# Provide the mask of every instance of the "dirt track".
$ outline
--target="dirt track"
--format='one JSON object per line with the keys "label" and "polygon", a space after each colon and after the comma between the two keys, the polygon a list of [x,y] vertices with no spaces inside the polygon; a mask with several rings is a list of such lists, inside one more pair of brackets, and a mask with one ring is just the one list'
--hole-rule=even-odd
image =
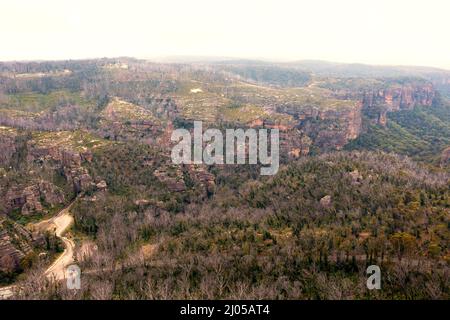
{"label": "dirt track", "polygon": [[[63,235],[71,225],[73,222],[73,218],[69,211],[73,203],[73,201],[69,206],[60,211],[57,215],[50,219],[42,221],[33,225],[29,226],[30,229],[40,231],[50,231],[55,232],[56,236],[60,238],[63,241],[65,248],[63,252],[52,264],[45,272],[44,275],[53,280],[65,280],[65,275],[66,267],[74,262],[73,256],[74,254],[75,243],[70,239],[63,236]],[[0,288],[0,300],[10,298],[13,294],[14,286],[10,286],[6,287]]]}
{"label": "dirt track", "polygon": [[52,224],[54,228],[56,236],[60,238],[64,242],[65,249],[61,256],[46,270],[45,275],[56,280],[61,280],[65,279],[65,271],[66,267],[74,262],[73,256],[75,244],[72,240],[62,236],[64,233],[70,226],[73,222],[73,218],[70,214],[69,210],[70,206],[67,208],[62,210],[57,216],[52,219]]}

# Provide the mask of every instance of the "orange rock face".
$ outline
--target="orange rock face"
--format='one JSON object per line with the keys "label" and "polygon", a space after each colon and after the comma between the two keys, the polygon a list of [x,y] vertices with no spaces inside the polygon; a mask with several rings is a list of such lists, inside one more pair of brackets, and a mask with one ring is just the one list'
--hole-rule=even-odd
{"label": "orange rock face", "polygon": [[431,106],[435,97],[436,93],[432,85],[433,84],[409,84],[407,85],[389,87],[385,89],[374,91],[368,91],[364,92],[362,101],[364,107],[386,106],[385,107],[387,111],[396,111],[402,109],[410,109],[418,105]]}

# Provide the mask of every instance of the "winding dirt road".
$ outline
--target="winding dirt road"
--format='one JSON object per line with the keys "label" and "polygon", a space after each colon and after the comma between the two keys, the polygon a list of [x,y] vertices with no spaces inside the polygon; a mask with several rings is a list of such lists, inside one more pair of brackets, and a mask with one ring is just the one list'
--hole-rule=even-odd
{"label": "winding dirt road", "polygon": [[74,241],[68,238],[63,236],[64,232],[70,227],[74,220],[69,211],[71,204],[70,206],[62,210],[56,217],[52,218],[52,224],[50,228],[54,228],[56,236],[60,238],[64,242],[65,249],[61,256],[57,258],[51,266],[46,270],[45,274],[46,276],[55,280],[62,280],[66,278],[65,275],[66,267],[74,262],[73,258],[75,245]]}
{"label": "winding dirt road", "polygon": [[[71,203],[71,204],[62,210],[55,216],[50,219],[42,221],[33,225],[29,226],[29,228],[35,231],[54,231],[57,237],[61,239],[64,244],[65,248],[63,252],[52,264],[45,272],[44,275],[48,278],[55,281],[66,279],[66,267],[74,262],[74,252],[75,244],[73,240],[63,236],[63,235],[71,225],[74,220],[69,211],[74,202]],[[14,286],[0,288],[0,300],[10,298],[13,294]]]}

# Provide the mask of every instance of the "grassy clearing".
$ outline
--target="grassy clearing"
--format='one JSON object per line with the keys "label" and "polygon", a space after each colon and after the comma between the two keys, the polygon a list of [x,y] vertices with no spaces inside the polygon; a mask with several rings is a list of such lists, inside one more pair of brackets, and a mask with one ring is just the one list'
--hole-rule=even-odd
{"label": "grassy clearing", "polygon": [[21,93],[9,95],[6,95],[0,103],[0,109],[12,110],[20,112],[36,113],[40,113],[58,105],[69,104],[74,104],[84,106],[88,106],[92,104],[92,102],[82,96],[79,92],[61,91],[55,91],[48,94],[43,94],[31,92],[29,93]]}
{"label": "grassy clearing", "polygon": [[242,122],[246,123],[257,119],[264,118],[268,115],[263,108],[253,105],[246,105],[236,108],[232,108],[228,107],[221,110],[221,113],[223,117],[223,120],[233,122]]}
{"label": "grassy clearing", "polygon": [[47,132],[34,132],[32,138],[34,142],[36,147],[61,147],[65,149],[70,149],[74,151],[81,152],[85,151],[89,149],[93,149],[101,147],[111,143],[108,141],[95,136],[87,132],[79,130],[80,131],[69,131]]}
{"label": "grassy clearing", "polygon": [[118,98],[114,98],[107,106],[103,111],[102,115],[106,120],[115,121],[150,121],[154,123],[158,121],[156,117],[148,110],[142,107],[122,100]]}

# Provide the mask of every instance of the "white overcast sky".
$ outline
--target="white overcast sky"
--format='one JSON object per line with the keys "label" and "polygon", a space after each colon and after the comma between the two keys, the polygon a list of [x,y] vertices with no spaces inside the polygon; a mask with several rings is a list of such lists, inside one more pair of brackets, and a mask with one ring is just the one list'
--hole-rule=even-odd
{"label": "white overcast sky", "polygon": [[143,58],[180,55],[190,55],[273,59],[282,60],[317,59],[345,62],[356,62],[376,64],[401,64],[435,66],[450,69],[450,0],[312,0],[308,1],[258,0],[162,0],[126,0],[122,1],[68,0],[0,0],[0,60],[65,59],[124,56]]}

